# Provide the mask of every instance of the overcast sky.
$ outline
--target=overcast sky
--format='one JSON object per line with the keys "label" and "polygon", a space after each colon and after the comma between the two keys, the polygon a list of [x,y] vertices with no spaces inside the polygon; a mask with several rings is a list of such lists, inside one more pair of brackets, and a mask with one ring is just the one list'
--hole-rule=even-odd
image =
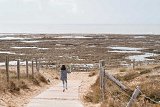
{"label": "overcast sky", "polygon": [[37,24],[160,24],[160,0],[0,0],[0,23],[3,24],[21,23],[24,24],[28,23]]}

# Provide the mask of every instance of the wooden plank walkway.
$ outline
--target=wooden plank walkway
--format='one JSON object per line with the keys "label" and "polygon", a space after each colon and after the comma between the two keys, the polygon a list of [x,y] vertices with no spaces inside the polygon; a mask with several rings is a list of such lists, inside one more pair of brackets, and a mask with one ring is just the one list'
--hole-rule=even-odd
{"label": "wooden plank walkway", "polygon": [[80,80],[69,80],[68,83],[68,91],[67,89],[64,93],[62,90],[63,90],[62,83],[59,83],[59,84],[48,89],[37,96],[31,99],[30,103],[25,106],[30,107],[83,107],[83,106],[80,101],[79,99],[78,92],[79,84],[80,86],[81,82]]}

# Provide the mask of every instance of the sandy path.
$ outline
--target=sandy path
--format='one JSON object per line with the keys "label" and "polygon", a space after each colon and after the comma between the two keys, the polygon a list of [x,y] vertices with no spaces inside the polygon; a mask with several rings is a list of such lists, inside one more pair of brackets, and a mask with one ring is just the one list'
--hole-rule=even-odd
{"label": "sandy path", "polygon": [[57,85],[46,90],[37,96],[31,99],[31,102],[26,106],[29,107],[64,107],[65,104],[65,107],[83,107],[83,106],[79,100],[78,93],[78,88],[81,82],[80,80],[69,80],[68,83],[69,83],[68,86],[68,90],[67,90],[64,92],[62,91],[63,87],[61,83],[60,83]]}
{"label": "sandy path", "polygon": [[85,92],[87,92],[91,84],[93,84],[96,78],[96,76],[92,77],[88,77],[88,73],[72,73],[68,75],[68,91],[67,89],[64,93],[62,90],[62,83],[57,84],[57,85],[50,88],[46,90],[37,96],[31,99],[30,103],[25,106],[28,107],[83,107],[84,105],[80,100]]}

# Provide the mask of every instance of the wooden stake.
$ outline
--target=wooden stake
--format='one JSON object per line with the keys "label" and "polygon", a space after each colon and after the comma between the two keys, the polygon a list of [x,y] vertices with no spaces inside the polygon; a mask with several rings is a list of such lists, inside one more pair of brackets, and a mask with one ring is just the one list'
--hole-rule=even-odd
{"label": "wooden stake", "polygon": [[108,79],[109,79],[119,86],[122,90],[126,91],[127,89],[128,88],[124,85],[118,80],[111,75],[109,73],[105,72],[105,77],[106,75]]}
{"label": "wooden stake", "polygon": [[40,67],[40,61],[38,61],[37,64],[37,70],[39,73]]}
{"label": "wooden stake", "polygon": [[105,61],[101,60],[99,62],[100,73],[99,71],[100,84],[100,86],[101,94],[100,92],[102,99],[100,100],[104,101],[104,80],[105,76],[104,78],[104,73],[105,69],[104,71]]}
{"label": "wooden stake", "polygon": [[140,93],[140,89],[138,85],[137,87],[134,91],[131,98],[126,107],[132,107],[132,105],[135,100]]}
{"label": "wooden stake", "polygon": [[38,63],[36,58],[36,69],[38,72]]}
{"label": "wooden stake", "polygon": [[133,71],[135,68],[135,58],[133,61]]}
{"label": "wooden stake", "polygon": [[9,82],[9,58],[10,57],[6,56],[6,62],[5,60],[6,70],[6,74],[7,82]]}
{"label": "wooden stake", "polygon": [[20,80],[20,60],[17,60],[17,79]]}
{"label": "wooden stake", "polygon": [[29,78],[28,67],[28,59],[26,59],[26,72],[27,78]]}
{"label": "wooden stake", "polygon": [[32,59],[32,78],[34,78],[34,61]]}

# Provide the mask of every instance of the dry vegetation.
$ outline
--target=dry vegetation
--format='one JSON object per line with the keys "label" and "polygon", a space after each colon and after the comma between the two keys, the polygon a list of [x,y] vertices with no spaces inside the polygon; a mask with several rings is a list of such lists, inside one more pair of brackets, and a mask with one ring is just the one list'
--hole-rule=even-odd
{"label": "dry vegetation", "polygon": [[0,99],[0,105],[4,106],[13,107],[20,107],[24,105],[25,103],[29,101],[29,97],[30,98],[34,95],[35,95],[57,81],[58,82],[56,79],[54,79],[58,74],[52,70],[47,69],[49,70],[43,69],[39,71],[41,72],[35,72],[34,78],[30,77],[32,76],[30,74],[28,79],[25,73],[26,72],[21,72],[21,76],[19,81],[16,76],[16,72],[14,70],[10,70],[9,77],[10,75],[10,80],[7,84],[6,78],[6,74],[4,69],[0,69]]}
{"label": "dry vegetation", "polygon": [[[142,67],[136,68],[135,70],[123,68],[119,69],[119,73],[118,73],[114,76],[123,82],[122,83],[129,87],[132,91],[133,92],[136,87],[136,86],[140,86],[142,93],[137,99],[134,104],[133,107],[160,107],[160,104],[156,104],[143,96],[146,96],[158,102],[159,100],[160,102],[160,71],[159,66],[155,65],[157,66],[150,65],[152,66]],[[106,85],[106,89],[105,100],[101,105],[101,107],[125,107],[130,98],[130,97],[132,93],[123,91],[111,81],[108,79],[107,78]],[[99,79],[97,79],[97,81],[91,87],[91,91],[90,91],[84,96],[84,100],[87,102],[98,103],[100,103],[101,99],[100,94],[99,83]]]}
{"label": "dry vegetation", "polygon": [[92,85],[91,86],[91,91],[87,93],[88,94],[84,96],[84,100],[88,102],[97,103],[100,101],[100,96],[99,92],[100,94],[99,83],[99,79],[97,79],[95,83]]}
{"label": "dry vegetation", "polygon": [[88,76],[91,77],[97,75],[97,73],[98,73],[96,69],[94,72],[94,70],[90,72]]}

